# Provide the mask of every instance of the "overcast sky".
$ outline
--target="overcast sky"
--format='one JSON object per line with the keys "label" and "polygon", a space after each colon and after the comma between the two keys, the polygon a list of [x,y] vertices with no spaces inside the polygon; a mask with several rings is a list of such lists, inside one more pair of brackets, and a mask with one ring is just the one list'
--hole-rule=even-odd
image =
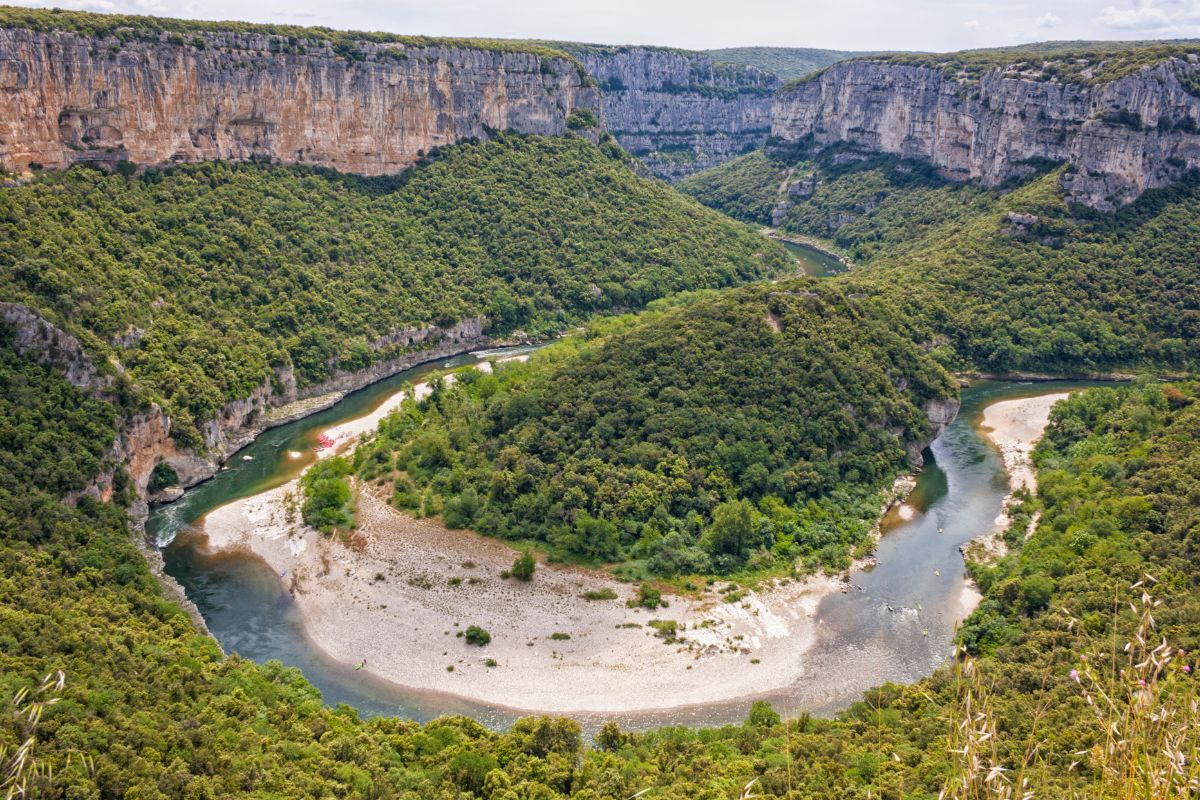
{"label": "overcast sky", "polygon": [[853,50],[949,50],[1055,39],[1183,38],[1200,36],[1200,0],[502,0],[253,0],[55,0],[51,2],[5,0],[23,5],[200,18],[302,24],[414,34],[556,39],[608,43],[656,44],[698,49],[750,45],[798,46]]}

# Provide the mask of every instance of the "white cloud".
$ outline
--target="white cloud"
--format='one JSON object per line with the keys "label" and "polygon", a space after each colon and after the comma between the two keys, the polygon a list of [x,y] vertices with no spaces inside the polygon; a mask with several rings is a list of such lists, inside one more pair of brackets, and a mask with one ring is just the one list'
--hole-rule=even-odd
{"label": "white cloud", "polygon": [[963,26],[970,30],[977,30],[981,25],[980,21],[976,19],[972,19],[965,22]]}
{"label": "white cloud", "polygon": [[1058,26],[1062,22],[1061,18],[1051,12],[1047,12],[1037,20],[1037,26],[1044,28],[1053,28]]}
{"label": "white cloud", "polygon": [[1200,0],[1133,0],[1126,6],[1106,6],[1101,13],[1101,22],[1111,28],[1125,30],[1159,32],[1172,37],[1180,37],[1189,32],[1180,28],[1200,25]]}

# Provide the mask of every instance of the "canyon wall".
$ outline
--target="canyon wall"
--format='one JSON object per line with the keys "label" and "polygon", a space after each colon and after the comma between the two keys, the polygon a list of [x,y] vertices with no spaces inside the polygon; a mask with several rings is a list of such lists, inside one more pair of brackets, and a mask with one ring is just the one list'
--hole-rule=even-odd
{"label": "canyon wall", "polygon": [[[119,465],[127,471],[138,497],[131,512],[135,518],[145,518],[147,489],[153,469],[163,462],[174,469],[182,486],[191,486],[213,476],[227,457],[254,439],[262,431],[331,406],[348,393],[424,362],[438,360],[494,344],[486,333],[487,319],[473,316],[446,328],[431,326],[398,329],[375,343],[377,351],[387,348],[396,354],[358,372],[337,371],[328,381],[298,388],[291,367],[279,367],[246,397],[228,401],[213,418],[201,426],[204,443],[203,453],[178,445],[171,436],[171,420],[158,405],[147,401],[136,408],[125,408],[107,456],[110,466],[81,492],[107,501],[112,497],[114,470]],[[117,381],[124,368],[114,359],[108,362],[111,368],[103,372],[75,336],[62,330],[29,306],[0,301],[0,323],[14,331],[13,347],[43,364],[61,372],[69,383],[89,395],[117,403]]]}
{"label": "canyon wall", "polygon": [[657,176],[672,181],[717,165],[762,146],[770,133],[772,95],[780,83],[775,76],[751,66],[720,65],[704,54],[648,47],[598,47],[562,45],[576,55],[602,88],[605,126],[625,149],[637,157]]}
{"label": "canyon wall", "polygon": [[600,95],[571,60],[501,50],[359,42],[351,55],[339,55],[329,41],[306,39],[299,46],[284,37],[257,33],[211,32],[183,38],[165,32],[123,42],[116,37],[90,37],[66,31],[41,32],[0,28],[0,166],[19,173],[34,165],[58,169],[79,161],[161,164],[218,159],[256,159],[319,165],[367,175],[399,172],[432,148],[503,130],[556,136],[565,132],[569,114],[578,107],[599,111]]}
{"label": "canyon wall", "polygon": [[976,179],[988,187],[1026,176],[1051,161],[1069,164],[1062,183],[1072,201],[1106,211],[1132,201],[1145,190],[1166,185],[1200,164],[1200,95],[1200,65],[1195,55],[1166,59],[1115,80],[1093,84],[1061,82],[1032,70],[995,69],[976,83],[949,76],[940,69],[865,59],[838,63],[811,79],[784,88],[777,94],[773,110],[771,146],[776,149],[799,145],[822,147],[847,142],[854,151],[887,153],[929,161],[951,179]]}

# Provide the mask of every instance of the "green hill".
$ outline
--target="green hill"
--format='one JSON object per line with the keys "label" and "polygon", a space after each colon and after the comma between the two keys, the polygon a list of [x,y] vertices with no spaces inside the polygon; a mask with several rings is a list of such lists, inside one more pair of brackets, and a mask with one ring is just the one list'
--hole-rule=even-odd
{"label": "green hill", "polygon": [[[832,148],[817,156],[790,160],[757,152],[683,181],[678,187],[706,204],[750,222],[765,224],[777,202],[789,202],[778,228],[784,233],[816,238],[849,255],[858,268],[840,279],[845,287],[868,288],[895,296],[929,338],[940,338],[948,347],[940,358],[951,367],[992,371],[1086,372],[1151,367],[1189,371],[1200,364],[1200,325],[1189,288],[1200,279],[1200,269],[1191,255],[1197,236],[1195,220],[1200,210],[1200,176],[1147,194],[1112,215],[1068,206],[1059,187],[1059,170],[1047,169],[1020,185],[985,191],[974,184],[943,181],[928,164],[885,156],[843,158],[842,148]],[[780,195],[783,180],[810,184],[811,194]]]}
{"label": "green hill", "polygon": [[638,560],[652,573],[670,575],[777,566],[787,572],[798,557],[836,569],[848,566],[852,550],[862,555],[887,485],[936,432],[922,409],[952,401],[958,392],[946,373],[914,342],[893,308],[875,298],[852,298],[813,280],[795,280],[720,293],[634,316],[594,324],[586,335],[555,344],[524,364],[501,364],[493,376],[469,372],[430,399],[409,403],[358,456],[364,478],[394,482],[396,504],[425,514],[442,512],[449,524],[509,538],[533,539],[563,554],[598,561]]}
{"label": "green hill", "polygon": [[0,192],[0,275],[8,300],[27,303],[82,340],[101,362],[117,358],[135,384],[169,410],[182,442],[196,443],[195,425],[210,418],[225,401],[246,396],[279,366],[291,366],[301,385],[321,382],[338,370],[360,370],[399,352],[383,338],[391,331],[485,315],[494,334],[554,332],[596,314],[639,308],[650,300],[683,290],[734,285],[771,274],[787,265],[787,254],[761,237],[631,170],[581,139],[507,136],[485,144],[445,148],[423,165],[394,178],[365,179],[305,168],[213,163],[148,171],[139,178],[76,168]]}

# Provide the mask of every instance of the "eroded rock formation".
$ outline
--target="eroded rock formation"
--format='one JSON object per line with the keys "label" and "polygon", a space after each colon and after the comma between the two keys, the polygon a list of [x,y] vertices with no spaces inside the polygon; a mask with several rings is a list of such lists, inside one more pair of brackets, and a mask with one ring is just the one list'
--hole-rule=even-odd
{"label": "eroded rock formation", "polygon": [[672,181],[717,165],[763,145],[770,133],[772,94],[780,83],[774,75],[751,67],[718,64],[705,54],[648,47],[598,47],[573,50],[602,88],[605,124],[625,149],[642,160],[655,175]]}
{"label": "eroded rock formation", "polygon": [[1200,97],[1192,93],[1200,77],[1200,62],[1194,56],[1170,58],[1116,80],[1095,84],[1057,82],[1041,76],[996,69],[972,84],[933,68],[868,60],[839,62],[814,78],[779,91],[773,110],[772,141],[778,147],[810,142],[819,148],[843,141],[862,151],[889,153],[929,161],[952,179],[976,179],[989,187],[1027,175],[1050,161],[1069,164],[1062,182],[1071,200],[1106,211],[1136,199],[1143,191],[1176,181],[1186,170],[1200,166]]}
{"label": "eroded rock formation", "polygon": [[34,164],[56,169],[81,161],[157,164],[218,159],[259,159],[314,164],[366,175],[400,172],[431,148],[489,134],[489,129],[548,135],[563,134],[569,114],[577,107],[599,109],[599,94],[571,60],[518,52],[434,46],[420,47],[362,42],[353,58],[338,55],[328,41],[306,40],[298,47],[283,37],[249,33],[208,33],[184,40],[164,33],[148,39],[93,38],[74,33],[0,29],[0,166],[19,173]]}

